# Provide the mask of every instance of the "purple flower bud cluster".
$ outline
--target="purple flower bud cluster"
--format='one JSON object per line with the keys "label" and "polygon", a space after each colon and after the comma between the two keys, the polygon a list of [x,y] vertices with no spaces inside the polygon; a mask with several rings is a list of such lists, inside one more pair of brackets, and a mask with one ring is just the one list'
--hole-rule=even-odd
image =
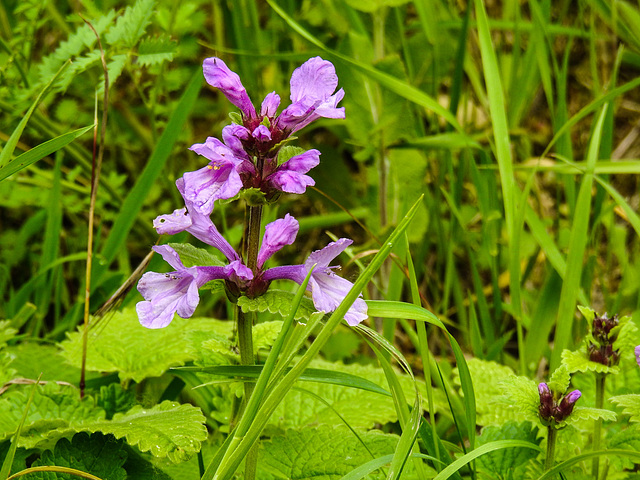
{"label": "purple flower bud cluster", "polygon": [[546,383],[539,383],[538,388],[540,398],[539,411],[539,415],[542,421],[545,426],[556,425],[565,420],[572,412],[577,401],[581,396],[580,390],[575,390],[562,397],[559,401],[551,391],[549,387]]}
{"label": "purple flower bud cluster", "polygon": [[613,350],[613,343],[616,339],[617,335],[612,333],[612,330],[619,325],[618,315],[615,315],[610,319],[606,313],[602,316],[595,316],[592,325],[592,336],[595,342],[589,341],[587,345],[587,352],[590,360],[608,366],[614,366],[618,364],[620,359],[620,355],[619,350]]}
{"label": "purple flower bud cluster", "polygon": [[[149,328],[163,328],[171,322],[175,313],[184,318],[190,317],[199,303],[198,289],[211,280],[224,280],[230,297],[263,295],[273,280],[288,279],[301,284],[313,267],[308,287],[317,310],[327,312],[335,310],[352,286],[350,282],[336,275],[329,263],[352,243],[351,239],[342,238],[311,254],[303,264],[265,268],[265,263],[276,252],[295,241],[299,227],[297,220],[288,214],[266,226],[254,268],[249,268],[239,254],[220,233],[211,219],[215,201],[234,198],[242,189],[254,188],[263,191],[266,201],[273,201],[283,192],[301,194],[315,182],[306,174],[319,163],[320,152],[314,149],[298,154],[279,164],[278,154],[282,145],[292,134],[318,118],[345,118],[344,107],[336,107],[345,94],[342,88],[336,92],[338,81],[333,64],[319,57],[311,58],[293,72],[291,79],[291,104],[278,115],[280,98],[274,91],[266,96],[258,114],[238,76],[222,60],[214,57],[204,60],[203,70],[206,81],[221,91],[230,102],[241,110],[242,125],[234,123],[222,129],[222,140],[209,136],[204,143],[193,145],[190,149],[210,161],[205,167],[185,174],[176,181],[176,186],[184,200],[185,207],[157,217],[152,224],[159,234],[174,234],[185,231],[221,252],[229,263],[224,266],[199,266],[185,267],[178,253],[168,245],[153,247],[176,271],[165,274],[148,272],[139,280],[138,289],[146,300],[137,304],[137,311],[141,324]],[[362,298],[358,298],[344,317],[350,325],[356,325],[367,318],[367,306]]]}

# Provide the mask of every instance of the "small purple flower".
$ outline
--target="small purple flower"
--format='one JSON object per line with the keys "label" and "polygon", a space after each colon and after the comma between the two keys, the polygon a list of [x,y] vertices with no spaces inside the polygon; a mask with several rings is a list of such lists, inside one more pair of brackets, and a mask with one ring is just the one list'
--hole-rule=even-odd
{"label": "small purple flower", "polygon": [[[290,279],[301,285],[314,264],[314,269],[308,284],[308,288],[311,292],[313,301],[317,310],[325,312],[334,311],[342,301],[354,284],[336,275],[332,269],[337,267],[329,267],[329,263],[352,243],[351,239],[341,238],[320,250],[314,251],[302,265],[274,267],[266,271],[263,278],[269,281],[277,279]],[[345,319],[349,325],[355,326],[367,318],[367,306],[362,298],[357,298],[345,315]]]}
{"label": "small purple flower", "polygon": [[634,351],[636,359],[637,362],[640,367],[640,345],[639,345],[635,347]]}
{"label": "small purple flower", "polygon": [[193,203],[185,197],[184,178],[179,178],[176,182],[176,186],[185,201],[186,208],[177,209],[171,214],[160,215],[153,221],[153,225],[159,235],[166,234],[171,235],[186,231],[203,242],[214,247],[223,253],[230,263],[239,259],[239,255],[219,232],[211,220],[210,216],[201,214],[194,208]]}
{"label": "small purple flower", "polygon": [[275,92],[270,92],[265,98],[262,103],[260,112],[261,116],[271,118],[275,116],[281,100],[279,95]]}
{"label": "small purple flower", "polygon": [[257,262],[258,269],[262,269],[264,264],[273,254],[281,249],[286,245],[291,245],[294,241],[297,235],[299,228],[299,223],[295,218],[287,213],[283,219],[279,219],[269,224],[265,227],[265,231],[258,255]]}
{"label": "small purple flower", "polygon": [[278,167],[275,172],[269,175],[266,179],[272,187],[283,192],[301,194],[306,191],[306,187],[315,185],[315,181],[309,176],[305,174],[319,164],[320,151],[312,149],[295,156],[291,158]]}
{"label": "small purple flower", "polygon": [[291,133],[301,129],[320,117],[341,119],[345,118],[345,107],[336,108],[344,96],[343,88],[334,94],[338,81],[333,64],[319,57],[314,57],[307,61],[293,72],[290,83],[291,87],[291,97],[292,104],[283,110],[277,120],[278,127]]}
{"label": "small purple flower", "polygon": [[204,59],[203,68],[204,76],[207,82],[212,86],[220,89],[227,99],[233,104],[240,109],[245,119],[254,119],[257,117],[255,109],[238,75],[229,69],[225,63],[220,59],[215,57]]}
{"label": "small purple flower", "polygon": [[208,137],[205,143],[192,145],[190,149],[210,160],[208,166],[193,172],[186,172],[184,176],[185,198],[192,202],[195,210],[204,215],[210,215],[213,210],[214,201],[218,199],[229,199],[238,194],[243,185],[237,170],[244,161],[236,157],[231,149],[214,137]]}
{"label": "small purple flower", "polygon": [[136,304],[136,310],[141,324],[148,328],[162,328],[167,326],[172,320],[175,313],[184,318],[192,316],[199,302],[199,296],[198,289],[211,280],[220,279],[226,279],[236,282],[247,282],[253,278],[252,272],[237,260],[224,267],[213,266],[205,267],[185,267],[174,249],[167,245],[161,245],[153,247],[156,252],[161,254],[165,261],[173,267],[175,271],[164,274],[152,272],[145,273],[140,280],[137,288],[146,300]]}

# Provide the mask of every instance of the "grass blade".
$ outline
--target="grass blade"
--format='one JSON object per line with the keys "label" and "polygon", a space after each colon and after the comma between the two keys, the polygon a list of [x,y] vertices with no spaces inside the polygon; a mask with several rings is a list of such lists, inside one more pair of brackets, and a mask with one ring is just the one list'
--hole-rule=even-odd
{"label": "grass blade", "polygon": [[67,133],[47,141],[27,151],[15,158],[6,165],[0,165],[0,181],[5,179],[23,169],[43,158],[59,150],[67,145],[80,136],[92,129],[95,125],[90,125]]}

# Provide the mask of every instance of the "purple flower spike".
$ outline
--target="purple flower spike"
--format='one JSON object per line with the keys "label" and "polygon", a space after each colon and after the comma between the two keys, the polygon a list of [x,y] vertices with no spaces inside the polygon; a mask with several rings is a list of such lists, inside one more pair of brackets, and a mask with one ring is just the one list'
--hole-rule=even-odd
{"label": "purple flower spike", "polygon": [[[303,265],[275,267],[266,271],[263,278],[267,280],[282,279],[289,279],[301,284],[310,270],[315,265],[308,287],[311,292],[314,305],[318,311],[330,312],[335,310],[353,286],[351,282],[336,275],[328,264],[352,243],[351,239],[342,238],[311,254]],[[355,326],[367,318],[367,306],[362,298],[357,298],[344,317],[349,325]]]}
{"label": "purple flower spike", "polygon": [[341,101],[345,92],[341,89],[334,94],[338,81],[333,64],[319,57],[315,57],[310,59],[294,71],[291,78],[291,97],[292,104],[283,111],[278,118],[277,123],[279,128],[294,132],[304,127],[319,117],[332,118],[345,118],[345,112],[344,107],[337,108],[337,104]]}
{"label": "purple flower spike", "polygon": [[228,273],[224,270],[229,267],[185,267],[174,249],[167,245],[160,245],[152,248],[158,253],[176,270],[165,274],[150,272],[145,273],[140,280],[137,288],[146,300],[136,304],[136,310],[141,324],[148,328],[162,328],[167,326],[172,320],[175,313],[184,318],[192,316],[199,302],[198,289],[211,280],[227,278]]}
{"label": "purple flower spike", "polygon": [[637,362],[640,367],[640,345],[639,345],[635,347],[634,351],[636,359]]}
{"label": "purple flower spike", "polygon": [[199,213],[205,215],[210,215],[213,210],[214,201],[218,199],[226,199],[234,197],[242,188],[242,181],[237,171],[237,167],[242,163],[241,159],[236,158],[233,151],[217,139],[213,137],[208,137],[205,143],[192,145],[190,149],[211,161],[207,166],[194,172],[188,172],[184,174],[185,200],[192,202],[195,210]]}
{"label": "purple flower spike", "polygon": [[286,245],[291,245],[294,241],[297,235],[299,228],[299,223],[295,218],[287,213],[283,219],[279,219],[269,224],[265,227],[265,231],[257,260],[257,266],[260,270],[267,259]]}
{"label": "purple flower spike", "polygon": [[227,99],[233,104],[241,110],[243,116],[247,119],[253,119],[257,118],[255,109],[238,75],[229,69],[225,63],[220,59],[215,57],[204,59],[203,67],[204,76],[207,82],[212,86],[220,89]]}
{"label": "purple flower spike", "polygon": [[275,172],[267,177],[267,181],[276,189],[284,192],[291,193],[301,194],[306,191],[306,187],[315,185],[315,181],[309,176],[304,174],[319,164],[320,151],[313,149],[291,158],[277,168]]}

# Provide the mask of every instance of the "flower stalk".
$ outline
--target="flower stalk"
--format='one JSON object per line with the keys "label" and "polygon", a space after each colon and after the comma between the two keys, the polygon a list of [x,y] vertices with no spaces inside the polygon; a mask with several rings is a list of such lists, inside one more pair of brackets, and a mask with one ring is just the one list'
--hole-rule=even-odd
{"label": "flower stalk", "polygon": [[[602,409],[604,404],[604,398],[606,378],[606,374],[602,373],[596,372],[596,389],[595,408]],[[602,431],[603,419],[600,417],[594,421],[593,442],[593,450],[596,451],[600,450]],[[594,480],[598,480],[599,476],[599,456],[595,456],[592,460],[592,472]]]}
{"label": "flower stalk", "polygon": [[546,471],[550,469],[554,465],[555,457],[556,438],[558,430],[552,425],[549,425],[547,428],[548,437],[547,435],[547,446],[545,464],[544,470]]}

